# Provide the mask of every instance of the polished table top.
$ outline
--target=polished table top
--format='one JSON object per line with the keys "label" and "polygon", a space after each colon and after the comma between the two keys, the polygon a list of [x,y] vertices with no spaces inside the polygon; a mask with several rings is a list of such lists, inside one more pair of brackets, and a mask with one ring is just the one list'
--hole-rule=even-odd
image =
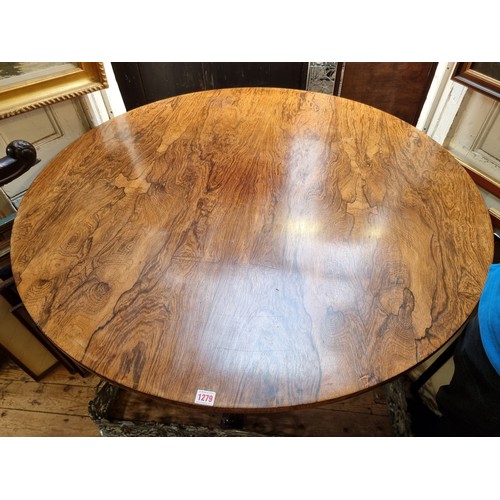
{"label": "polished table top", "polygon": [[493,253],[493,235],[487,209],[474,183],[450,154],[422,132],[392,116],[356,102],[332,96],[296,90],[249,88],[206,91],[176,97],[138,108],[93,129],[60,153],[38,176],[24,198],[13,227],[12,258],[15,279],[24,304],[44,333],[59,347],[91,371],[116,384],[168,400],[192,405],[207,404],[225,411],[270,411],[324,402],[361,392],[411,369],[442,346],[467,319],[477,303]]}

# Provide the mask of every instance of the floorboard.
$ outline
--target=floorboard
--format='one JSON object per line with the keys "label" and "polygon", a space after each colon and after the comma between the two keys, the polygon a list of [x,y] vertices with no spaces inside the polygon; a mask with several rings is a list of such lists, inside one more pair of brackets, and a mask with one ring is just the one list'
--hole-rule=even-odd
{"label": "floorboard", "polygon": [[95,388],[99,382],[99,378],[91,375],[86,377],[70,374],[62,365],[58,365],[39,382],[34,380],[13,362],[5,357],[0,360],[0,437],[99,437],[99,430],[88,414],[88,402],[95,396]]}
{"label": "floorboard", "polygon": [[99,437],[98,429],[94,422],[88,417],[77,416],[58,413],[48,413],[36,411],[0,409],[0,437]]}

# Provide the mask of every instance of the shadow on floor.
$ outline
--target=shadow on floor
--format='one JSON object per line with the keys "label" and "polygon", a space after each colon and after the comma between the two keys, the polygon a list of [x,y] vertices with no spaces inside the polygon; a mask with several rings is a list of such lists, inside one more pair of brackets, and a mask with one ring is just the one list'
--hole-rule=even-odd
{"label": "shadow on floor", "polygon": [[408,398],[407,403],[408,411],[410,414],[412,433],[414,437],[498,437],[500,434],[495,432],[485,434],[478,431],[472,427],[464,427],[444,417],[440,417],[433,412],[423,403],[412,398]]}

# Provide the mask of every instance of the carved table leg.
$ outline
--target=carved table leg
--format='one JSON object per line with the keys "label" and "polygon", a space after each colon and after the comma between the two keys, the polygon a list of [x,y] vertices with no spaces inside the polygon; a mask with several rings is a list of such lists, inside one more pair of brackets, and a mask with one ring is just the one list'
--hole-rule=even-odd
{"label": "carved table leg", "polygon": [[94,399],[89,402],[88,408],[88,412],[93,421],[99,426],[103,420],[108,420],[110,411],[119,393],[119,387],[113,385],[108,382],[101,381],[96,388],[96,395]]}
{"label": "carved table leg", "polygon": [[412,436],[411,423],[411,418],[407,408],[406,394],[403,377],[399,377],[394,380],[385,384],[384,388],[388,407],[392,420],[393,435],[397,437],[405,437]]}

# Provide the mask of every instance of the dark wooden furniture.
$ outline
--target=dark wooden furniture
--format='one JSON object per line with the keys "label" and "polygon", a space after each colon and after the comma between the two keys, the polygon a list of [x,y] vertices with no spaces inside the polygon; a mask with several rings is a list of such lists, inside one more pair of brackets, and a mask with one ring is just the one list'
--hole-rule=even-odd
{"label": "dark wooden furniture", "polygon": [[416,126],[438,63],[432,62],[345,62],[338,65],[337,72],[340,76],[336,78],[334,93],[342,97],[352,99],[364,103],[391,114],[411,124]]}
{"label": "dark wooden furniture", "polygon": [[113,62],[112,67],[126,107],[128,111],[137,107],[170,97],[197,91],[236,87],[275,87],[305,90],[308,70],[308,63],[304,62]]}
{"label": "dark wooden furniture", "polygon": [[[227,412],[274,411],[319,404],[353,395],[397,377],[434,353],[464,324],[478,301],[493,254],[493,237],[488,211],[473,181],[447,151],[406,122],[357,102],[328,95],[285,89],[246,88],[199,92],[160,101],[129,112],[88,132],[56,157],[33,182],[16,217],[12,239],[12,262],[18,290],[28,311],[52,342],[89,370],[119,386],[184,405],[213,404],[213,409]],[[198,390],[211,391],[200,401]]]}

